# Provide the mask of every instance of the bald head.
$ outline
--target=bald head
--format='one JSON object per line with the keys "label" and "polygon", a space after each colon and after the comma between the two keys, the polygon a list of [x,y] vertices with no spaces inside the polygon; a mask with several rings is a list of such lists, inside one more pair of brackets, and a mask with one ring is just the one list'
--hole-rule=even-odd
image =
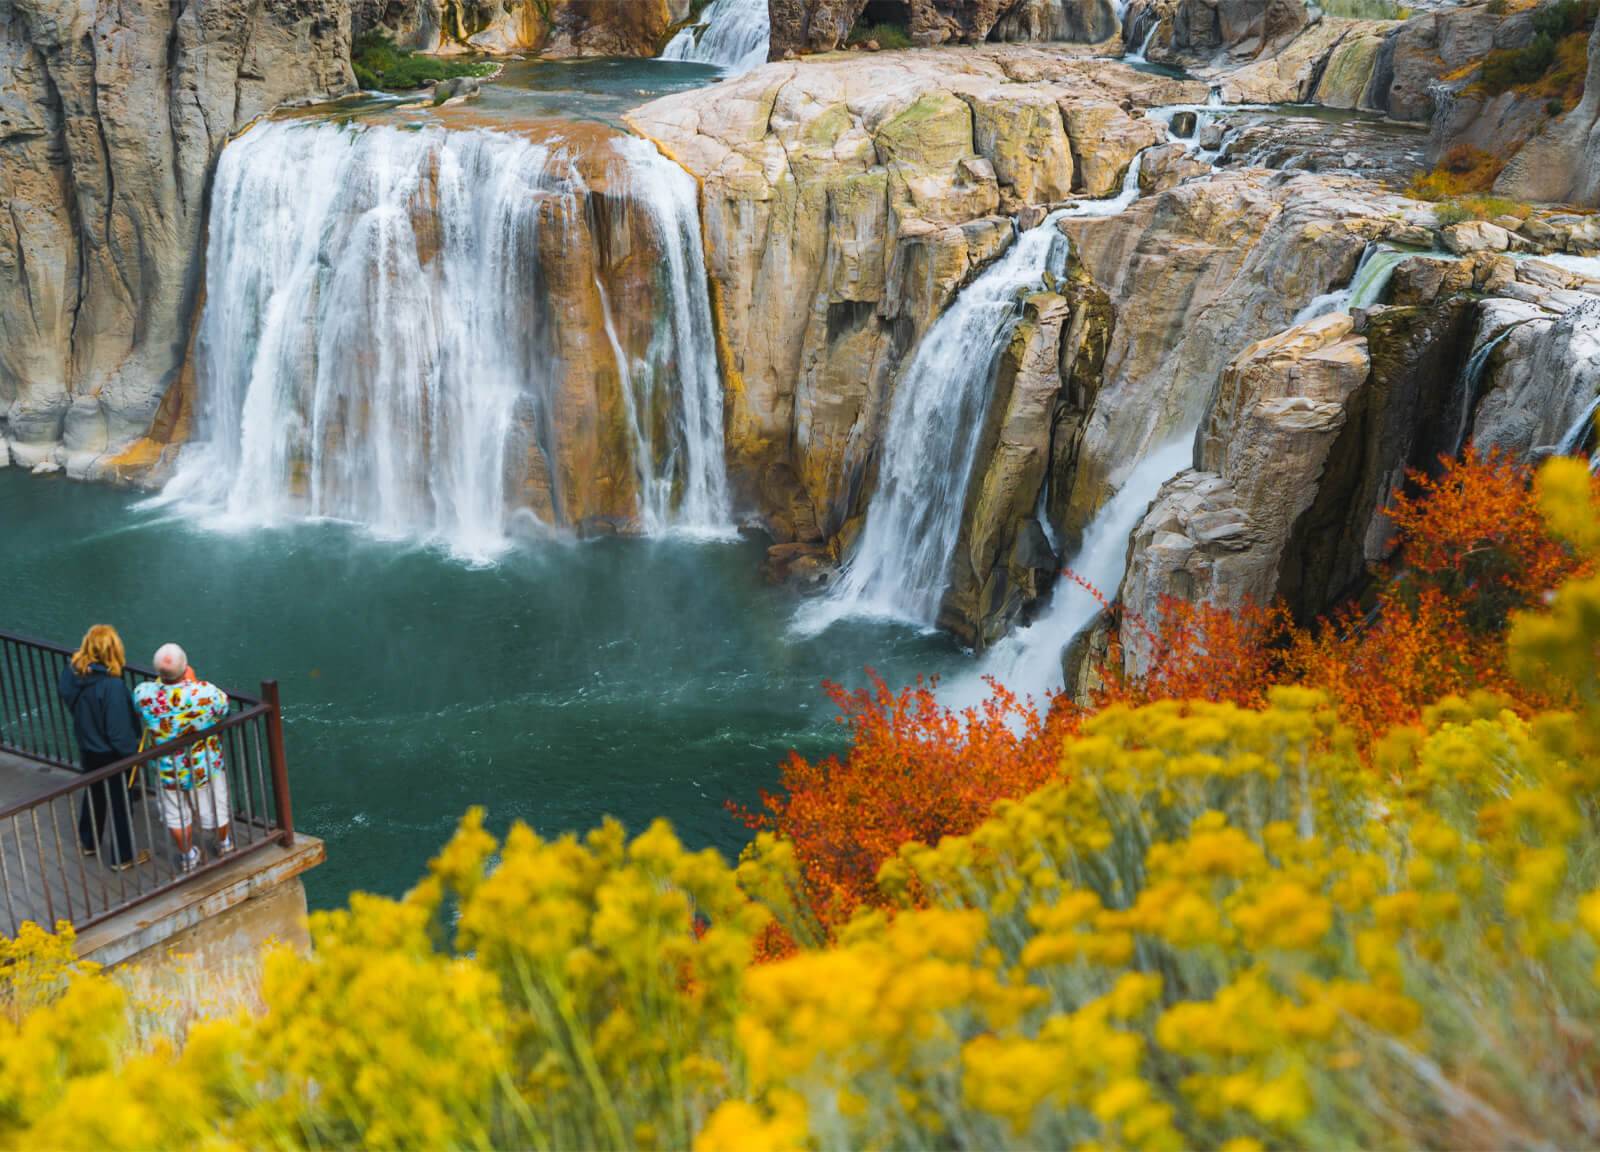
{"label": "bald head", "polygon": [[155,670],[164,682],[174,683],[182,679],[188,667],[188,659],[184,650],[175,643],[166,643],[158,649],[153,659]]}

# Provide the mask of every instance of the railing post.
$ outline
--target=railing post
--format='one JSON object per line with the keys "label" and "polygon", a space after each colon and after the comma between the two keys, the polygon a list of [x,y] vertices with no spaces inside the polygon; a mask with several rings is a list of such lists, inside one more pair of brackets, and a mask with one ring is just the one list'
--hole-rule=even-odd
{"label": "railing post", "polygon": [[282,830],[284,847],[291,847],[295,839],[281,721],[281,707],[277,680],[266,680],[261,683],[262,699],[269,709],[266,718],[269,757],[278,821]]}

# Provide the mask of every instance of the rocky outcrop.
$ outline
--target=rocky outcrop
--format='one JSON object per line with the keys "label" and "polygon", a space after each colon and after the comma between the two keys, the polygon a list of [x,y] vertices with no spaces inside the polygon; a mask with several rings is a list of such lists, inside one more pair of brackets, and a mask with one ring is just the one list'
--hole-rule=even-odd
{"label": "rocky outcrop", "polygon": [[[1094,157],[1099,134],[1125,141],[1119,154],[1131,158],[1134,142],[1151,136],[1124,107],[1203,97],[1203,88],[1052,53],[1012,46],[941,54],[892,54],[772,66],[716,88],[661,99],[635,112],[629,121],[700,178],[710,269],[719,303],[729,395],[729,460],[736,482],[779,540],[828,540],[858,514],[871,487],[874,455],[896,371],[955,291],[1007,243],[1012,225],[1004,217],[1026,205],[1058,202],[1092,179],[1098,192],[1122,174],[1100,160],[1075,164],[1073,156]],[[1099,109],[1093,118],[1076,117],[1085,104]],[[1075,136],[1075,121],[1098,135]]]}
{"label": "rocky outcrop", "polygon": [[1204,412],[1225,366],[1241,348],[1288,327],[1295,313],[1313,298],[1348,281],[1368,242],[1398,227],[1419,210],[1361,180],[1304,176],[1280,182],[1263,172],[1237,172],[1182,185],[1140,203],[1114,222],[1087,220],[1067,223],[1082,266],[1109,292],[1119,320],[1106,359],[1104,382],[1071,471],[1052,478],[1052,513],[1068,547],[1137,461],[1175,437],[1189,435]]}
{"label": "rocky outcrop", "polygon": [[457,52],[469,49],[492,53],[528,53],[554,58],[589,56],[655,56],[672,28],[689,16],[690,0],[417,0],[365,0],[356,5],[355,26],[357,34],[379,29],[401,46],[431,52]]}
{"label": "rocky outcrop", "polygon": [[1197,66],[1219,66],[1257,59],[1269,59],[1281,53],[1310,22],[1309,12],[1302,0],[1136,0],[1127,7],[1124,22],[1124,43],[1130,49],[1150,40],[1148,59]]}
{"label": "rocky outcrop", "polygon": [[351,90],[349,9],[337,0],[252,3],[65,3],[58,0],[0,0],[0,198],[8,207],[0,216],[0,421],[11,457],[27,466],[64,460],[79,471],[146,431],[181,367],[197,302],[208,183],[217,154],[232,132],[277,105]]}
{"label": "rocky outcrop", "polygon": [[[1365,384],[1369,369],[1367,344],[1348,315],[1337,312],[1289,329],[1247,347],[1227,368],[1196,446],[1196,467],[1168,481],[1130,540],[1130,566],[1120,594],[1130,616],[1146,621],[1159,620],[1164,597],[1234,608],[1245,602],[1269,604],[1278,592],[1278,571],[1291,531],[1315,500],[1329,454],[1345,422],[1350,398]],[[1122,635],[1130,670],[1143,672],[1149,641],[1139,628],[1126,628]]]}
{"label": "rocky outcrop", "polygon": [[1072,41],[1097,44],[1117,34],[1117,14],[1110,0],[854,0],[770,0],[772,59],[780,59],[791,53],[823,52],[843,47],[858,22],[897,25],[921,48],[949,44],[979,44],[988,41]]}
{"label": "rocky outcrop", "polygon": [[1510,161],[1497,181],[1497,191],[1525,200],[1566,202],[1592,207],[1600,206],[1600,22],[1589,40],[1587,70],[1583,97],[1576,108],[1548,122]]}
{"label": "rocky outcrop", "polygon": [[1475,334],[1475,348],[1493,345],[1483,367],[1484,379],[1477,382],[1479,396],[1473,416],[1471,441],[1481,452],[1495,449],[1530,458],[1558,447],[1574,430],[1580,430],[1569,450],[1582,440],[1582,420],[1593,415],[1593,404],[1600,391],[1600,296],[1587,296],[1563,312],[1553,314],[1546,302],[1496,298],[1483,302]]}

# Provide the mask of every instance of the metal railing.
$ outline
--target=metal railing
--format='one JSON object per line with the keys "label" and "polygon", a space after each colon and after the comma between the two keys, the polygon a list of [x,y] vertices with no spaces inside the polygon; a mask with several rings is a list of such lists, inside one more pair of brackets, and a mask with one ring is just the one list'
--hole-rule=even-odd
{"label": "metal railing", "polygon": [[[0,926],[11,936],[29,919],[48,927],[64,919],[80,930],[212,874],[238,858],[276,844],[291,846],[294,836],[276,681],[263,681],[260,698],[229,691],[229,713],[210,728],[195,731],[105,767],[66,779],[60,769],[79,770],[72,717],[59,696],[57,682],[71,649],[0,632],[0,758],[33,764],[44,778],[38,791],[0,808]],[[220,752],[229,810],[204,821],[190,797],[216,805],[214,786],[187,791],[162,789],[159,762],[203,743]],[[199,849],[199,864],[184,870],[177,840],[167,829],[162,809],[178,814],[180,802],[188,810],[188,842]],[[130,689],[156,676],[148,669],[129,665],[123,673]],[[230,829],[233,848],[222,853],[214,831],[196,826],[207,822]],[[121,842],[131,841],[131,867],[120,868]],[[96,847],[91,855],[79,849],[90,839]]]}

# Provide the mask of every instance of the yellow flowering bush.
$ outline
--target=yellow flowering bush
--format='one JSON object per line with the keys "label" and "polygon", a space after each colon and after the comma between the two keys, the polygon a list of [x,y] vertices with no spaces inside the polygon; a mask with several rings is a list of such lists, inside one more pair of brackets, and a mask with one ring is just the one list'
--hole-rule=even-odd
{"label": "yellow flowering bush", "polygon": [[[735,871],[715,853],[686,851],[663,823],[630,840],[617,825],[547,841],[519,825],[497,843],[474,811],[404,900],[356,896],[347,909],[314,916],[315,955],[272,954],[261,991],[265,1012],[193,1025],[181,1045],[130,1039],[128,999],[117,985],[71,958],[71,937],[29,929],[0,953],[0,1143],[19,1146],[340,1146],[697,1147],[705,1152],[812,1147],[1186,1147],[1591,1146],[1600,1142],[1596,1049],[1600,1039],[1600,858],[1597,845],[1600,584],[1581,577],[1512,627],[1512,663],[1524,676],[1562,678],[1583,710],[1524,717],[1490,695],[1445,699],[1368,751],[1319,692],[1278,687],[1262,709],[1193,701],[1107,709],[1064,745],[1061,776],[961,837],[904,846],[877,877],[898,908],[861,912],[828,943],[805,921],[793,856],[782,839],[761,835]],[[1550,521],[1578,551],[1600,553],[1589,484],[1561,462],[1547,466],[1540,494]],[[752,966],[755,944],[774,916],[803,947],[788,959]]]}

